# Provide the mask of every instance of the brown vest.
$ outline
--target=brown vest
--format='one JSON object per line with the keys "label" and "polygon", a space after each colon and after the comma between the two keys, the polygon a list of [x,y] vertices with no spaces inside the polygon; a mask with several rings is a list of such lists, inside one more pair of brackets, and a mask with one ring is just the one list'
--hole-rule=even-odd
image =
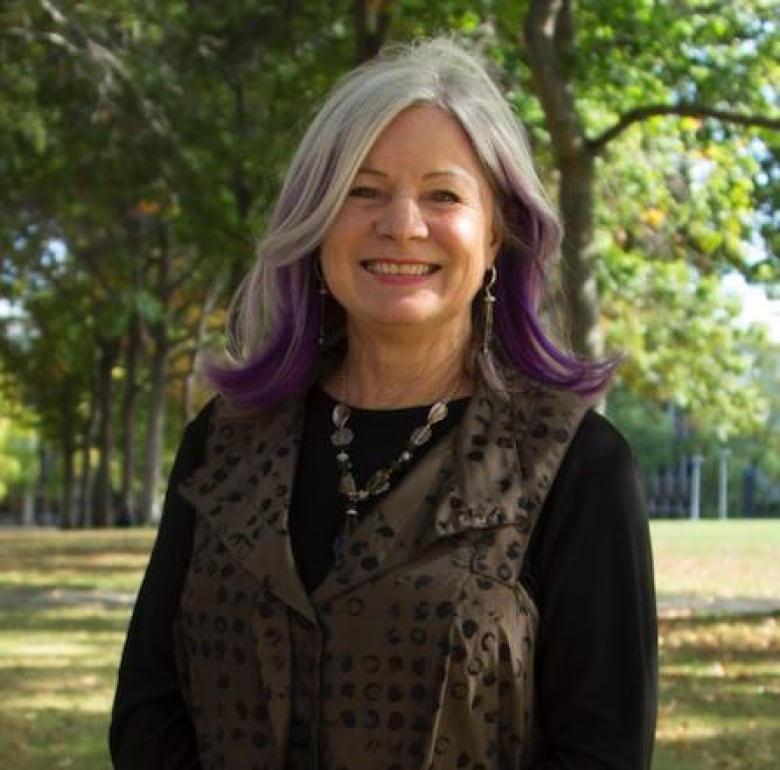
{"label": "brown vest", "polygon": [[240,418],[219,409],[210,430],[206,464],[182,485],[181,493],[196,509],[194,546],[175,627],[177,656],[184,692],[195,725],[203,770],[428,770],[522,769],[532,745],[533,663],[538,611],[519,579],[528,541],[556,472],[587,405],[572,394],[521,381],[507,399],[480,385],[459,426],[438,443],[363,521],[323,583],[310,595],[304,590],[294,564],[286,525],[303,419],[302,400],[262,415]]}

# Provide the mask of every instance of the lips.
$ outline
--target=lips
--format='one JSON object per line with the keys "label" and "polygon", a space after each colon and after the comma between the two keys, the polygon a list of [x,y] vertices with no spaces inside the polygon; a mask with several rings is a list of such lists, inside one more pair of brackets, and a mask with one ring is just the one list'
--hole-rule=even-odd
{"label": "lips", "polygon": [[439,266],[434,264],[405,262],[379,261],[366,261],[361,263],[365,269],[375,275],[390,276],[408,276],[419,277],[431,274],[439,270]]}

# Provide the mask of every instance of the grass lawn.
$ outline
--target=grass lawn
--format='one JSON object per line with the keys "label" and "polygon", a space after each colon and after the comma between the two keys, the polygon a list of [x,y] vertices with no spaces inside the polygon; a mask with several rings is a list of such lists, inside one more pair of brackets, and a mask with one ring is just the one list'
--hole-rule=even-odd
{"label": "grass lawn", "polygon": [[661,687],[655,770],[767,770],[778,768],[780,757],[780,521],[675,521],[653,522],[653,536],[657,589],[661,613],[660,628]]}
{"label": "grass lawn", "polygon": [[0,531],[0,693],[0,769],[5,770],[58,770],[63,767],[84,770],[107,770],[110,766],[105,735],[117,664],[133,595],[138,585],[154,534],[150,532],[68,532],[38,531],[31,533]]}
{"label": "grass lawn", "polygon": [[[775,770],[780,752],[780,522],[654,522],[653,535],[660,609],[661,697],[655,770]],[[0,713],[0,769],[5,770],[106,770],[109,766],[105,737],[117,661],[130,607],[153,537],[153,532],[4,532],[0,532]]]}

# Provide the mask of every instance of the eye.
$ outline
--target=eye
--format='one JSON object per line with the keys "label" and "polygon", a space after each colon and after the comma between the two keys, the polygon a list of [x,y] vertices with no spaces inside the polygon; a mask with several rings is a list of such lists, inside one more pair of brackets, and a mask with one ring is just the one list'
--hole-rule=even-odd
{"label": "eye", "polygon": [[357,185],[359,186],[352,187],[349,192],[349,196],[352,197],[366,199],[372,199],[378,197],[379,191],[375,188],[363,185]]}
{"label": "eye", "polygon": [[437,203],[458,203],[461,199],[459,195],[451,190],[442,189],[432,191],[430,198]]}

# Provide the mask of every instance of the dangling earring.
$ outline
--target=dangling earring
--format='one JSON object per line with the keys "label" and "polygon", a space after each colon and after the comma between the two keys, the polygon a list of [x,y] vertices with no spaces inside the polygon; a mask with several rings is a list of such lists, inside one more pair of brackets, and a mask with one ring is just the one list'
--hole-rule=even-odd
{"label": "dangling earring", "polygon": [[328,290],[320,262],[317,258],[314,262],[314,272],[318,281],[319,309],[319,319],[318,344],[320,348],[324,347],[326,338],[325,327],[326,304],[328,295]]}
{"label": "dangling earring", "polygon": [[495,265],[491,265],[485,275],[483,302],[484,313],[483,338],[481,349],[483,354],[488,354],[492,338],[495,297],[491,291],[495,284],[497,279],[497,270]]}

